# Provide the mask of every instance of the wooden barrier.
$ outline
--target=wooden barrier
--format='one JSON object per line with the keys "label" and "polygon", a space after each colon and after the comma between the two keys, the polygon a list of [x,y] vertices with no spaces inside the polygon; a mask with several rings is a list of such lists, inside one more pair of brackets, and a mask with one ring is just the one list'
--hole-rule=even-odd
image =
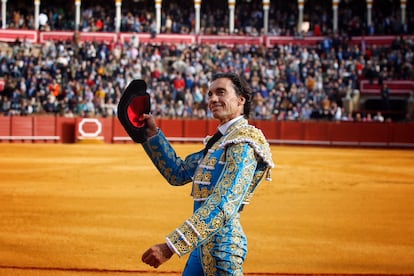
{"label": "wooden barrier", "polygon": [[14,116],[10,117],[1,117],[0,124],[0,141],[31,143],[36,142],[34,143],[41,142],[43,143],[48,142],[55,142],[59,141],[59,136],[56,135],[56,117],[27,117]]}
{"label": "wooden barrier", "polygon": [[353,123],[349,122],[342,122],[340,123],[332,124],[331,123],[329,133],[330,131],[330,144],[336,146],[358,146],[359,144],[359,129],[358,124]]}
{"label": "wooden barrier", "polygon": [[359,123],[359,141],[361,145],[366,146],[387,146],[390,142],[389,133],[390,135],[390,124],[386,124],[377,122],[372,122],[367,124],[365,123]]}
{"label": "wooden barrier", "polygon": [[171,139],[171,141],[178,141],[183,138],[185,138],[183,134],[183,120],[169,119],[164,119],[159,121],[159,127],[161,128],[165,135]]}
{"label": "wooden barrier", "polygon": [[[325,122],[307,121],[303,122],[287,121],[251,121],[252,124],[261,129],[271,144],[288,145],[346,146],[363,147],[379,147],[388,148],[393,147],[414,148],[414,122],[400,123],[354,122]],[[0,142],[43,143],[73,143],[87,139],[98,140],[107,143],[133,143],[117,118],[69,118],[49,116],[16,117],[0,117]],[[171,119],[157,119],[157,123],[169,140],[175,142],[202,142],[207,135],[213,135],[219,123],[215,120]]]}
{"label": "wooden barrier", "polygon": [[208,121],[204,120],[200,122],[200,120],[183,120],[183,137],[185,137],[189,140],[186,141],[202,141],[205,136],[210,133],[211,133],[208,129]]}
{"label": "wooden barrier", "polygon": [[412,123],[402,123],[400,124],[391,124],[390,128],[391,130],[389,134],[390,136],[390,141],[389,146],[404,147],[413,147],[414,141],[414,124]]}
{"label": "wooden barrier", "polygon": [[330,132],[332,123],[322,122],[302,122],[301,124],[304,129],[303,134],[302,140],[304,141],[308,141],[308,144],[321,145],[329,145],[331,141]]}
{"label": "wooden barrier", "polygon": [[11,121],[9,117],[0,117],[0,142],[4,142],[4,141],[8,142],[10,140],[9,138],[11,135],[10,124],[11,126]]}
{"label": "wooden barrier", "polygon": [[75,120],[74,118],[70,118],[60,117],[58,118],[57,119],[56,128],[56,132],[59,138],[59,142],[64,143],[75,143],[75,135],[76,137],[75,131],[76,127]]}
{"label": "wooden barrier", "polygon": [[43,142],[54,143],[58,141],[59,141],[59,137],[56,133],[56,124],[57,120],[56,117],[50,116],[35,116],[37,117],[33,117],[33,140],[38,143]]}

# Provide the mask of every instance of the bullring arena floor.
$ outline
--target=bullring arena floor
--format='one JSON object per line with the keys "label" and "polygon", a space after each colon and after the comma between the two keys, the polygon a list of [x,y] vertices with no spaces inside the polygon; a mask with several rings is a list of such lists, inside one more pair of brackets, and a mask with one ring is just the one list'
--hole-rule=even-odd
{"label": "bullring arena floor", "polygon": [[[168,186],[155,169],[139,145],[71,144],[3,144],[0,149],[0,275],[179,275],[187,259],[175,257],[156,270],[145,265],[140,261],[141,255],[149,246],[164,241],[164,236],[185,220],[191,214],[190,186],[176,188]],[[245,267],[245,275],[360,274],[414,274],[414,150],[400,150],[271,146],[277,168],[273,170],[273,182],[262,182],[251,204],[243,213],[242,218],[249,241],[249,252]],[[175,144],[177,151],[182,156],[201,147],[193,144]]]}

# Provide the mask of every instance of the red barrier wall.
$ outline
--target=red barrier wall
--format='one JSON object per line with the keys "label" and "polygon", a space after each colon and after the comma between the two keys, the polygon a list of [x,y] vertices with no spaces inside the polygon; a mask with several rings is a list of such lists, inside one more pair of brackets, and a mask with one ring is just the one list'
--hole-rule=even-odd
{"label": "red barrier wall", "polygon": [[33,133],[33,118],[31,117],[26,117],[14,116],[12,117],[11,118],[11,131],[10,135],[15,137],[19,137],[18,141],[19,140],[24,141],[25,139],[23,138],[27,137],[31,137]]}
{"label": "red barrier wall", "polygon": [[43,116],[39,116],[37,117],[33,117],[33,132],[32,132],[34,137],[39,137],[39,139],[34,140],[35,143],[46,142],[52,143],[59,139],[57,135],[56,134],[56,117]]}
{"label": "red barrier wall", "polygon": [[329,144],[331,140],[330,135],[331,127],[331,123],[324,122],[320,123],[316,122],[302,122],[301,124],[304,129],[303,134],[302,140],[306,141],[310,144],[330,145]]}
{"label": "red barrier wall", "polygon": [[183,120],[169,119],[164,119],[159,121],[159,126],[167,137],[176,138],[184,137],[183,132]]}
{"label": "red barrier wall", "polygon": [[303,124],[301,123],[287,121],[280,125],[280,130],[279,128],[280,134],[280,139],[279,137],[281,143],[285,143],[288,139],[292,143],[298,143],[302,140],[303,134]]}
{"label": "red barrier wall", "polygon": [[11,121],[9,117],[0,117],[0,137],[3,139],[0,139],[0,141],[2,141],[6,140],[7,137],[10,136],[10,129]]}
{"label": "red barrier wall", "polygon": [[113,132],[113,143],[120,143],[120,142],[124,143],[128,142],[132,142],[124,128],[122,126],[118,119],[114,119],[113,122],[112,130]]}
{"label": "red barrier wall", "polygon": [[359,143],[359,132],[360,127],[358,123],[346,122],[342,122],[340,123],[335,123],[331,124],[330,129],[330,141],[332,145],[346,145],[357,146]]}
{"label": "red barrier wall", "polygon": [[183,137],[194,138],[194,140],[201,140],[200,138],[206,137],[206,133],[209,133],[208,128],[208,121],[206,120],[202,121],[198,120],[183,120]]}
{"label": "red barrier wall", "polygon": [[390,136],[390,145],[393,146],[412,146],[414,142],[414,128],[413,123],[404,123],[400,124],[392,124],[390,127],[391,130],[389,134]]}
{"label": "red barrier wall", "polygon": [[31,142],[35,143],[42,142],[42,143],[49,142],[59,142],[59,137],[56,130],[57,125],[57,121],[56,117],[52,116],[24,117],[16,116],[14,117],[0,117],[0,141],[13,142]]}
{"label": "red barrier wall", "polygon": [[57,118],[56,127],[56,133],[59,138],[58,141],[62,143],[75,143],[76,139],[75,138],[75,130],[76,126],[74,118],[70,118],[61,117]]}
{"label": "red barrier wall", "polygon": [[[393,147],[414,148],[414,123],[373,123],[363,122],[359,123],[353,122],[320,122],[310,121],[304,122],[282,121],[251,121],[252,124],[261,129],[271,144],[320,145],[325,146],[386,147]],[[120,123],[117,118],[69,118],[49,116],[17,117],[0,117],[0,142],[61,143],[74,143],[85,139],[98,140],[108,143],[133,143]],[[167,119],[157,119],[157,123],[170,141],[187,142],[201,142],[208,135],[213,135],[219,123],[215,120]]]}

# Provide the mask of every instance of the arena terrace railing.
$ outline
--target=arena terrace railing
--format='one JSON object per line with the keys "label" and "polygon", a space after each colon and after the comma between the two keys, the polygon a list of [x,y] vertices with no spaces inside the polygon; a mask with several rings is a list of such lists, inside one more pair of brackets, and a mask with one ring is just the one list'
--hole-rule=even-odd
{"label": "arena terrace railing", "polygon": [[[220,35],[165,34],[158,34],[154,36],[149,33],[128,33],[90,32],[58,31],[43,31],[12,29],[2,29],[0,32],[0,42],[12,42],[26,40],[32,43],[43,43],[47,41],[63,41],[76,39],[81,42],[92,41],[110,43],[122,43],[130,41],[134,35],[143,43],[166,44],[178,43],[193,44],[217,44],[230,45],[240,44],[249,45],[263,45],[267,47],[272,47],[276,45],[315,45],[327,38],[323,36],[306,36],[302,37],[265,35],[261,36]],[[349,43],[356,44],[364,43],[368,45],[391,45],[392,42],[401,37],[413,40],[414,35],[395,35],[391,36],[356,36],[350,38]]]}

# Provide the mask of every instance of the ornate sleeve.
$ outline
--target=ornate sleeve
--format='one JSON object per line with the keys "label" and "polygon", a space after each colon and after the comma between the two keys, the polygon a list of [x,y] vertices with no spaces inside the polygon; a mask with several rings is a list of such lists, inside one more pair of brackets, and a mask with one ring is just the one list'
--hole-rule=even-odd
{"label": "ornate sleeve", "polygon": [[201,207],[195,211],[193,215],[174,231],[166,237],[167,243],[172,250],[180,256],[184,255],[200,245],[217,232],[237,213],[240,207],[252,181],[257,163],[256,155],[252,147],[247,143],[238,143],[228,147],[226,151],[226,161],[224,169],[212,193]]}
{"label": "ornate sleeve", "polygon": [[158,134],[148,139],[146,142],[142,144],[145,151],[152,161],[155,166],[163,176],[171,185],[178,186],[183,185],[191,181],[195,170],[198,165],[198,160],[202,157],[202,153],[200,152],[195,153],[188,156],[184,160],[177,156],[175,151],[161,130],[159,130]]}

